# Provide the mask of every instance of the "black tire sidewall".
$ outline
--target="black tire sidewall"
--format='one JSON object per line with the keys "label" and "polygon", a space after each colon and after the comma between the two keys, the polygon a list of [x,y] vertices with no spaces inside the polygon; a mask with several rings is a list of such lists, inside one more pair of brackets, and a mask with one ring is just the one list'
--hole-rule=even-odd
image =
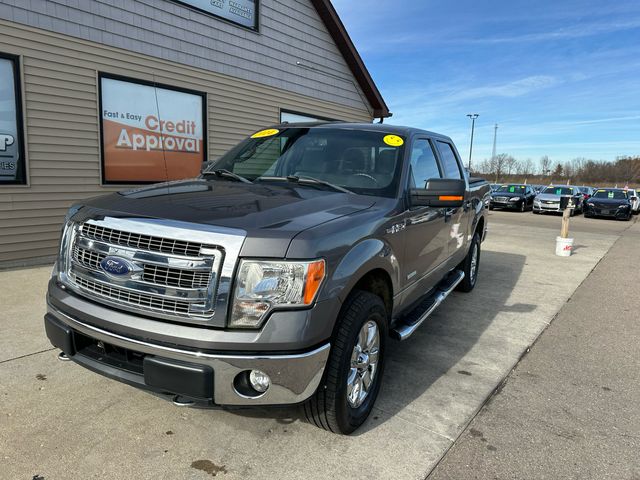
{"label": "black tire sidewall", "polygon": [[[379,301],[368,301],[366,309],[357,313],[358,317],[357,321],[352,323],[347,334],[347,348],[339,360],[338,381],[336,392],[336,419],[343,433],[350,433],[364,423],[371,411],[380,390],[384,370],[386,347],[386,340],[388,336],[387,316],[382,301],[377,297],[371,294],[372,298]],[[349,405],[347,398],[347,379],[350,368],[351,355],[360,331],[363,325],[370,320],[375,321],[379,330],[379,356],[376,374],[373,381],[373,386],[363,404],[359,408],[354,408]]]}

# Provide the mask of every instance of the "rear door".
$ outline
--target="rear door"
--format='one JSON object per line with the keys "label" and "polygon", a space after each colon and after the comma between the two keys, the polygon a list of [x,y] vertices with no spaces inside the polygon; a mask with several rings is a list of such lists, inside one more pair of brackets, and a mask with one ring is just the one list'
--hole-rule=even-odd
{"label": "rear door", "polygon": [[[448,243],[448,255],[454,265],[457,264],[466,253],[463,248],[466,244],[465,235],[469,228],[470,215],[466,214],[468,207],[458,207],[445,209],[445,219]],[[435,143],[443,170],[444,178],[457,179],[465,179],[465,175],[463,171],[462,163],[453,144],[448,141],[436,139]],[[465,206],[469,200],[465,197]]]}

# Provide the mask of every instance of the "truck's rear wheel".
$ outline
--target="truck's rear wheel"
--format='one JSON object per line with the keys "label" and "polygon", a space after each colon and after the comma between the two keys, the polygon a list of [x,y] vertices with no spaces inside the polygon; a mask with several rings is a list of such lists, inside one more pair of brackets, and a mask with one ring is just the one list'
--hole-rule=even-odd
{"label": "truck's rear wheel", "polygon": [[350,295],[342,309],[322,383],[312,398],[303,406],[305,415],[308,421],[323,429],[336,433],[349,434],[356,430],[369,416],[379,392],[383,371],[386,340],[388,336],[387,313],[382,299],[374,294],[363,291],[355,291]]}
{"label": "truck's rear wheel", "polygon": [[457,287],[457,290],[464,292],[468,292],[472,291],[476,283],[480,261],[480,235],[476,232],[473,237],[469,249],[468,253],[464,260],[459,264],[458,269],[462,270],[465,274],[464,278]]}

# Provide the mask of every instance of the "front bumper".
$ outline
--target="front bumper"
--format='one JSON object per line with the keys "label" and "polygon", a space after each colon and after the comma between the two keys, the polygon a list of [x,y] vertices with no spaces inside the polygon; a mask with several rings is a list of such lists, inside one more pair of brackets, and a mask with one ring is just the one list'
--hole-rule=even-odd
{"label": "front bumper", "polygon": [[519,201],[507,202],[502,202],[490,201],[490,206],[493,208],[501,208],[508,209],[510,208],[517,209],[521,208],[522,202],[520,199]]}
{"label": "front bumper", "polygon": [[587,207],[585,214],[589,216],[603,217],[614,218],[627,218],[632,212],[628,209],[621,209],[615,208],[607,209],[603,208]]}
{"label": "front bumper", "polygon": [[[78,364],[109,377],[135,386],[160,393],[179,395],[199,401],[206,401],[217,405],[240,406],[263,405],[289,405],[303,402],[313,394],[320,384],[330,349],[329,343],[307,352],[292,354],[264,354],[242,355],[183,350],[176,346],[162,345],[123,336],[82,322],[49,305],[44,319],[47,335],[53,345],[63,350],[66,355]],[[271,385],[263,395],[249,396],[238,391],[236,377],[250,370],[261,370],[271,377]]]}
{"label": "front bumper", "polygon": [[537,212],[549,212],[560,213],[563,211],[560,209],[560,205],[559,203],[547,204],[543,203],[539,204],[534,203],[533,210]]}

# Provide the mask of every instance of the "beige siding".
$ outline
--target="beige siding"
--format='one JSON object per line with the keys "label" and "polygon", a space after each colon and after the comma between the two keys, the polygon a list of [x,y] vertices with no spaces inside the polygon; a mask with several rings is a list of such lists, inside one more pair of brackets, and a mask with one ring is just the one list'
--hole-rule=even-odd
{"label": "beige siding", "polygon": [[251,132],[278,121],[280,109],[287,109],[324,117],[348,120],[372,121],[368,111],[312,98],[252,82],[92,43],[87,41],[0,21],[0,51],[20,55],[22,59],[24,82],[22,86],[25,107],[29,187],[0,186],[0,265],[31,258],[55,254],[61,223],[66,210],[73,202],[118,189],[100,185],[100,151],[97,78],[98,72],[117,74],[207,92],[209,158],[214,159]]}

